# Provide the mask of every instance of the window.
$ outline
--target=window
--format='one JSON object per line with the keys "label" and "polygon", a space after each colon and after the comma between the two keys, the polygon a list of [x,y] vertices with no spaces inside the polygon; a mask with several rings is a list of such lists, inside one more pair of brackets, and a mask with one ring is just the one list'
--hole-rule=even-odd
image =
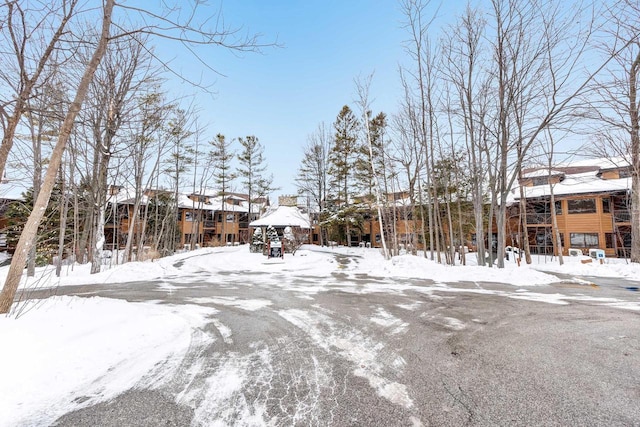
{"label": "window", "polygon": [[599,239],[597,233],[570,233],[570,243],[571,247],[585,247],[583,248],[592,247],[599,247]]}
{"label": "window", "polygon": [[567,200],[568,210],[568,214],[573,214],[596,213],[596,201],[593,197],[588,199]]}
{"label": "window", "polygon": [[548,184],[548,176],[541,176],[537,177],[533,177],[532,180],[532,184],[535,186],[545,185]]}
{"label": "window", "polygon": [[631,177],[631,169],[630,167],[628,168],[623,168],[619,170],[619,178],[627,178]]}
{"label": "window", "polygon": [[614,244],[613,233],[605,233],[606,247],[607,248],[614,248]]}
{"label": "window", "polygon": [[192,222],[193,220],[193,212],[189,211],[186,211],[185,214],[185,221],[188,222]]}
{"label": "window", "polygon": [[234,222],[234,214],[226,214],[226,221],[227,223],[232,222]]}
{"label": "window", "polygon": [[603,198],[602,201],[602,207],[603,213],[609,213],[611,212],[611,208],[610,199],[608,198]]}

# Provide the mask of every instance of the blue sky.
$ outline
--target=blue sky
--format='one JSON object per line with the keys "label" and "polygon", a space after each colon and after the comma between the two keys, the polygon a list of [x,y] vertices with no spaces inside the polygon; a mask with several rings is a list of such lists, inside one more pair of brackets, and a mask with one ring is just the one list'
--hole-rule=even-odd
{"label": "blue sky", "polygon": [[[289,1],[235,0],[223,3],[222,8],[227,26],[238,27],[249,33],[260,33],[264,42],[277,41],[282,47],[267,47],[260,53],[235,54],[219,48],[209,48],[201,54],[224,78],[196,66],[193,60],[178,58],[174,63],[180,71],[191,76],[202,76],[204,84],[213,84],[216,95],[199,94],[196,98],[201,123],[207,122],[206,139],[218,133],[234,138],[249,135],[257,136],[265,148],[265,155],[276,186],[282,189],[274,193],[273,201],[280,194],[292,194],[296,192],[294,180],[308,136],[324,121],[329,127],[344,104],[354,107],[355,91],[354,79],[374,73],[370,94],[373,112],[395,113],[401,92],[397,66],[405,59],[403,43],[409,36],[402,27],[404,19],[397,0],[369,1],[361,0]],[[172,82],[172,92],[192,94],[197,91],[188,85]],[[441,9],[440,14],[445,19],[449,13]]]}

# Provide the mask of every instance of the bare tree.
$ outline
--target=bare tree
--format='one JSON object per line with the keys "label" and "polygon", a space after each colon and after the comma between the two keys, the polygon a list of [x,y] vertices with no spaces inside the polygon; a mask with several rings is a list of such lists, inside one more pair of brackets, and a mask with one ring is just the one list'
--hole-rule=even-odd
{"label": "bare tree", "polygon": [[165,241],[165,245],[162,249],[161,253],[166,254],[170,254],[174,252],[176,248],[176,242],[178,232],[176,219],[179,213],[179,200],[180,190],[186,178],[187,172],[193,167],[195,158],[195,152],[193,144],[194,128],[194,118],[191,111],[178,108],[173,113],[165,130],[167,140],[170,145],[170,152],[168,158],[164,160],[165,166],[163,170],[171,180],[171,188],[173,195],[172,208],[167,212],[168,216],[164,218],[168,237]]}
{"label": "bare tree", "polygon": [[[42,182],[42,177],[51,148],[51,144],[63,117],[61,116],[65,100],[64,87],[59,78],[55,77],[55,70],[47,69],[47,80],[42,87],[43,91],[38,97],[32,97],[26,102],[21,127],[24,133],[23,135],[16,135],[14,147],[9,160],[14,173],[21,169],[31,183],[35,202]],[[34,277],[35,271],[37,241],[31,248],[27,264],[27,276]]]}
{"label": "bare tree", "polygon": [[593,96],[588,100],[589,109],[588,116],[596,120],[595,138],[602,147],[598,154],[604,157],[611,157],[610,153],[625,160],[631,167],[631,262],[640,262],[640,98],[638,94],[640,87],[640,6],[635,0],[622,0],[617,2],[607,10],[607,16],[614,25],[608,32],[607,43],[603,43],[597,47],[607,56],[615,59],[609,63],[604,73],[596,79],[591,87]]}
{"label": "bare tree", "polygon": [[174,106],[167,105],[163,96],[159,91],[159,87],[149,93],[138,98],[138,119],[130,131],[133,144],[131,148],[131,166],[134,194],[133,206],[124,250],[123,261],[126,262],[131,259],[133,246],[136,241],[139,248],[143,248],[146,238],[146,228],[148,216],[148,203],[144,203],[145,209],[140,228],[136,227],[145,195],[145,190],[149,188],[160,166],[160,160],[166,155],[165,148],[167,139],[157,137],[169,112]]}
{"label": "bare tree", "polygon": [[0,99],[0,117],[2,121],[3,135],[0,147],[0,177],[4,176],[7,160],[14,143],[14,139],[19,122],[36,90],[46,83],[47,71],[55,68],[55,64],[64,61],[65,53],[60,50],[61,40],[68,30],[69,21],[76,15],[77,0],[65,0],[57,4],[43,2],[35,4],[6,0],[0,7],[0,22],[4,23],[0,28],[0,44],[6,46],[0,58],[0,78],[11,91],[7,93],[8,99]]}
{"label": "bare tree", "polygon": [[121,164],[123,159],[129,156],[131,149],[131,141],[121,137],[122,128],[130,126],[135,119],[138,93],[145,88],[149,75],[150,59],[142,47],[144,43],[133,36],[128,38],[118,38],[110,43],[104,58],[95,75],[89,90],[89,99],[80,115],[84,139],[81,143],[86,149],[77,151],[83,152],[86,157],[83,163],[85,168],[83,181],[88,189],[85,193],[88,202],[86,215],[89,219],[87,230],[91,238],[87,249],[92,263],[91,272],[96,273],[101,271],[102,253],[105,242],[105,217],[110,185],[114,184],[116,176],[123,176]]}
{"label": "bare tree", "polygon": [[367,79],[356,79],[355,83],[357,94],[357,103],[360,107],[362,118],[362,127],[364,131],[366,143],[368,147],[371,174],[374,182],[374,192],[379,224],[381,229],[381,240],[383,251],[383,255],[386,259],[390,259],[390,254],[387,247],[385,232],[385,225],[389,218],[383,216],[383,196],[381,188],[380,172],[377,167],[373,149],[374,139],[375,138],[372,134],[370,114],[369,88],[371,83],[372,74]]}
{"label": "bare tree", "polygon": [[599,72],[609,59],[605,57],[605,63],[593,65],[584,71],[585,64],[581,62],[588,54],[587,47],[593,32],[590,19],[579,7],[568,14],[563,14],[558,3],[548,1],[521,3],[514,0],[492,0],[493,18],[496,30],[493,44],[495,84],[494,90],[497,95],[497,103],[494,108],[493,123],[489,128],[497,144],[497,173],[493,190],[496,197],[494,203],[497,228],[497,265],[504,268],[507,197],[519,175],[523,164],[529,158],[531,147],[539,141],[544,131],[576,108],[579,94],[583,92],[595,74]]}
{"label": "bare tree", "polygon": [[[426,236],[422,193],[420,184],[420,180],[424,159],[424,148],[420,138],[418,111],[414,103],[414,97],[411,93],[410,85],[404,77],[404,73],[401,68],[400,73],[404,91],[401,110],[394,118],[394,127],[396,134],[394,141],[395,151],[392,159],[399,164],[404,174],[404,178],[408,187],[409,203],[413,210],[413,230],[419,230],[423,242],[426,242]],[[413,255],[417,254],[415,246],[412,246]]]}
{"label": "bare tree", "polygon": [[445,77],[455,87],[459,108],[452,110],[452,113],[457,113],[462,124],[465,147],[467,153],[468,165],[466,172],[470,178],[471,188],[471,195],[474,211],[477,257],[478,265],[485,265],[485,187],[487,172],[486,163],[482,146],[483,120],[487,96],[488,80],[489,76],[484,71],[481,53],[483,48],[482,43],[486,22],[481,13],[477,10],[467,7],[456,26],[452,28],[444,42],[445,46],[442,50],[448,52],[447,68],[445,72]]}
{"label": "bare tree", "polygon": [[34,208],[25,225],[15,251],[5,284],[0,295],[0,314],[9,312],[24,268],[27,254],[33,243],[33,239],[48,203],[67,142],[71,133],[75,119],[81,107],[90,84],[102,58],[105,54],[110,33],[112,12],[115,2],[114,0],[107,0],[103,6],[102,23],[102,29],[97,47],[86,68],[76,92],[76,96],[71,104],[63,122],[57,142],[53,151],[41,190],[35,203]]}
{"label": "bare tree", "polygon": [[[112,19],[116,0],[104,0],[102,7],[98,9],[102,28],[95,50],[80,80],[73,100],[66,115],[44,179],[42,188],[20,238],[7,278],[0,297],[0,313],[5,313],[9,311],[24,268],[26,257],[49,199],[67,142],[73,129],[74,121],[82,105],[94,75],[105,53],[110,40],[138,33],[174,40],[180,43],[199,60],[212,69],[197,51],[195,47],[217,46],[237,51],[257,51],[261,46],[257,36],[238,37],[238,31],[223,27],[224,20],[210,20],[210,14],[200,14],[201,7],[207,6],[198,1],[185,15],[184,10],[166,9],[159,13],[144,9],[119,4],[118,8],[127,14],[127,21],[134,24],[134,14],[139,18],[138,22],[126,29]],[[7,113],[6,104],[2,104],[2,116],[8,120],[0,151],[0,166],[3,173],[7,155],[10,150],[17,121],[21,114],[22,108],[21,104],[31,94],[37,78],[30,76],[25,67],[18,67],[21,81],[26,83],[17,92],[18,103],[13,114]],[[76,3],[64,2],[62,10],[59,4],[47,8],[63,11],[67,20],[53,27],[57,29],[42,55],[33,55],[37,64],[36,71],[41,69],[47,61],[64,31],[67,21],[75,15],[70,7]],[[10,6],[17,3],[9,0],[2,10],[11,12],[3,28],[9,28],[13,35],[18,33],[13,30],[22,31],[24,37],[11,42],[15,47],[15,52],[23,52],[25,37],[33,33],[28,30],[20,30],[20,26],[13,21],[13,10]],[[111,30],[113,23],[120,31],[112,37]],[[218,23],[213,29],[209,29],[207,22]],[[170,72],[169,64],[161,61]],[[45,29],[52,25],[43,25]]]}
{"label": "bare tree", "polygon": [[[417,86],[417,90],[415,106],[418,112],[413,118],[417,119],[416,134],[424,148],[422,153],[425,157],[424,163],[425,185],[428,190],[431,186],[431,168],[433,164],[434,118],[432,91],[435,83],[432,73],[434,56],[431,48],[428,33],[434,17],[427,17],[426,10],[431,1],[415,0],[403,0],[401,5],[402,11],[406,19],[405,27],[409,34],[409,39],[406,44],[406,50],[410,57],[415,63],[415,71],[405,70],[405,73],[411,76]],[[426,206],[427,210],[429,239],[430,258],[434,259],[435,227],[434,209],[430,191],[426,191],[426,201],[422,201],[423,193],[421,184],[419,195],[421,208]],[[423,255],[427,256],[426,249]]]}
{"label": "bare tree", "polygon": [[[331,136],[324,123],[320,123],[315,132],[308,136],[308,140],[303,149],[303,155],[302,162],[299,168],[296,183],[299,194],[303,194],[310,198],[313,203],[313,208],[321,218],[325,212],[325,205],[327,197],[328,175],[328,158],[331,142]],[[325,231],[324,226],[320,225],[320,231],[319,242],[321,246],[325,244]]]}
{"label": "bare tree", "polygon": [[[555,184],[552,179],[555,150],[556,150],[556,143],[554,137],[554,132],[550,129],[546,129],[546,144],[542,144],[542,149],[547,159],[547,164],[546,164],[548,172],[547,178],[549,187],[549,203],[551,216],[554,247],[554,251],[557,255],[560,266],[564,264],[562,238],[558,224],[556,208],[556,203],[554,190]],[[526,209],[523,214],[526,216]]]}

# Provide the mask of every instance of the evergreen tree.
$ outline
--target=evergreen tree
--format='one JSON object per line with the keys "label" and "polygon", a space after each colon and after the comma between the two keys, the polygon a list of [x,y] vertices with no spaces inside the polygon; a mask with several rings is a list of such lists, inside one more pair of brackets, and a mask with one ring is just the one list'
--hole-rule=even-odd
{"label": "evergreen tree", "polygon": [[358,121],[350,108],[344,105],[339,113],[333,125],[335,131],[333,145],[329,154],[329,170],[331,190],[332,195],[341,205],[348,205],[351,194],[350,186],[352,179],[355,156],[357,152],[357,137]]}
{"label": "evergreen tree", "polygon": [[256,198],[266,196],[269,192],[273,190],[272,186],[273,176],[265,177],[263,174],[267,167],[264,157],[264,148],[260,143],[257,137],[251,135],[244,138],[238,138],[242,150],[238,157],[239,164],[238,173],[242,180],[242,184],[248,195],[249,201],[249,216],[250,220],[255,219],[252,215],[252,205]]}
{"label": "evergreen tree", "polygon": [[210,142],[212,149],[209,154],[210,160],[214,167],[213,177],[219,190],[218,194],[221,196],[221,211],[222,217],[220,235],[220,241],[224,244],[227,240],[225,229],[226,216],[225,211],[226,196],[228,195],[231,184],[236,177],[231,171],[231,164],[232,160],[235,156],[235,152],[230,149],[234,140],[228,141],[223,134],[217,134],[215,139]]}
{"label": "evergreen tree", "polygon": [[[333,204],[337,207],[344,209],[344,214],[348,214],[348,208],[353,197],[354,188],[352,185],[355,161],[358,150],[357,145],[357,134],[359,123],[351,109],[346,105],[342,107],[333,125],[335,132],[333,145],[329,154],[329,167],[328,171],[330,179],[330,193],[333,199]],[[345,230],[347,245],[351,246],[351,231],[349,218],[345,220]]]}
{"label": "evergreen tree", "polygon": [[275,243],[280,241],[280,238],[277,232],[274,227],[270,225],[270,226],[267,227],[266,231],[267,241],[273,242]]}
{"label": "evergreen tree", "polygon": [[[60,209],[63,198],[63,195],[59,181],[52,190],[51,198],[37,232],[36,248],[35,255],[35,265],[40,266],[47,265],[57,253],[59,242],[58,238],[60,231]],[[29,188],[26,192],[22,194],[23,200],[14,202],[8,205],[6,213],[7,223],[7,244],[14,248],[22,232],[26,220],[29,216],[32,210],[34,201],[34,195],[33,188]],[[67,224],[72,228],[73,220],[73,213],[70,208],[67,213]],[[65,233],[65,245],[70,244],[70,240],[73,233],[70,230]]]}
{"label": "evergreen tree", "polygon": [[262,230],[261,228],[256,228],[253,233],[252,238],[250,249],[251,252],[262,252],[264,247],[264,239],[263,235]]}
{"label": "evergreen tree", "polygon": [[389,161],[387,150],[388,142],[385,138],[386,133],[387,121],[386,115],[382,112],[372,118],[369,110],[367,114],[369,122],[369,130],[371,141],[371,154],[367,144],[362,144],[358,145],[357,157],[355,158],[354,169],[354,179],[358,188],[367,199],[374,200],[374,196],[375,178],[372,169],[372,164],[374,165],[380,180],[381,189],[384,193],[388,192],[387,185],[387,173]]}

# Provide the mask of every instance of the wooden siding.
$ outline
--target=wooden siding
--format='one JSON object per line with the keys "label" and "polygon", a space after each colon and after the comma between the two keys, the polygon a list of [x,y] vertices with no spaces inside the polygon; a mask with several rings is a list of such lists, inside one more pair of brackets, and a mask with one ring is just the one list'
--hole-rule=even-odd
{"label": "wooden siding", "polygon": [[[609,194],[590,195],[570,196],[557,197],[556,201],[560,201],[562,213],[557,215],[558,228],[563,237],[564,243],[563,254],[568,255],[569,248],[572,247],[570,237],[572,233],[598,234],[598,249],[603,249],[608,257],[616,257],[616,248],[606,248],[606,237],[607,233],[615,234],[615,230],[612,212],[603,212],[603,204],[602,200],[611,198]],[[596,213],[568,213],[568,200],[595,199],[596,203]],[[549,231],[551,226],[551,221],[541,224],[528,224],[529,233],[535,235],[537,230],[539,232]],[[509,218],[509,226],[511,230],[518,230],[518,217],[515,215]],[[579,246],[578,249],[583,249],[586,254],[590,248]],[[552,235],[553,240],[555,241],[555,235]],[[516,243],[511,241],[512,246]],[[535,244],[535,242],[530,242],[530,244]]]}
{"label": "wooden siding", "polygon": [[618,179],[620,176],[619,170],[606,170],[601,173],[601,178],[605,180],[616,179]]}

